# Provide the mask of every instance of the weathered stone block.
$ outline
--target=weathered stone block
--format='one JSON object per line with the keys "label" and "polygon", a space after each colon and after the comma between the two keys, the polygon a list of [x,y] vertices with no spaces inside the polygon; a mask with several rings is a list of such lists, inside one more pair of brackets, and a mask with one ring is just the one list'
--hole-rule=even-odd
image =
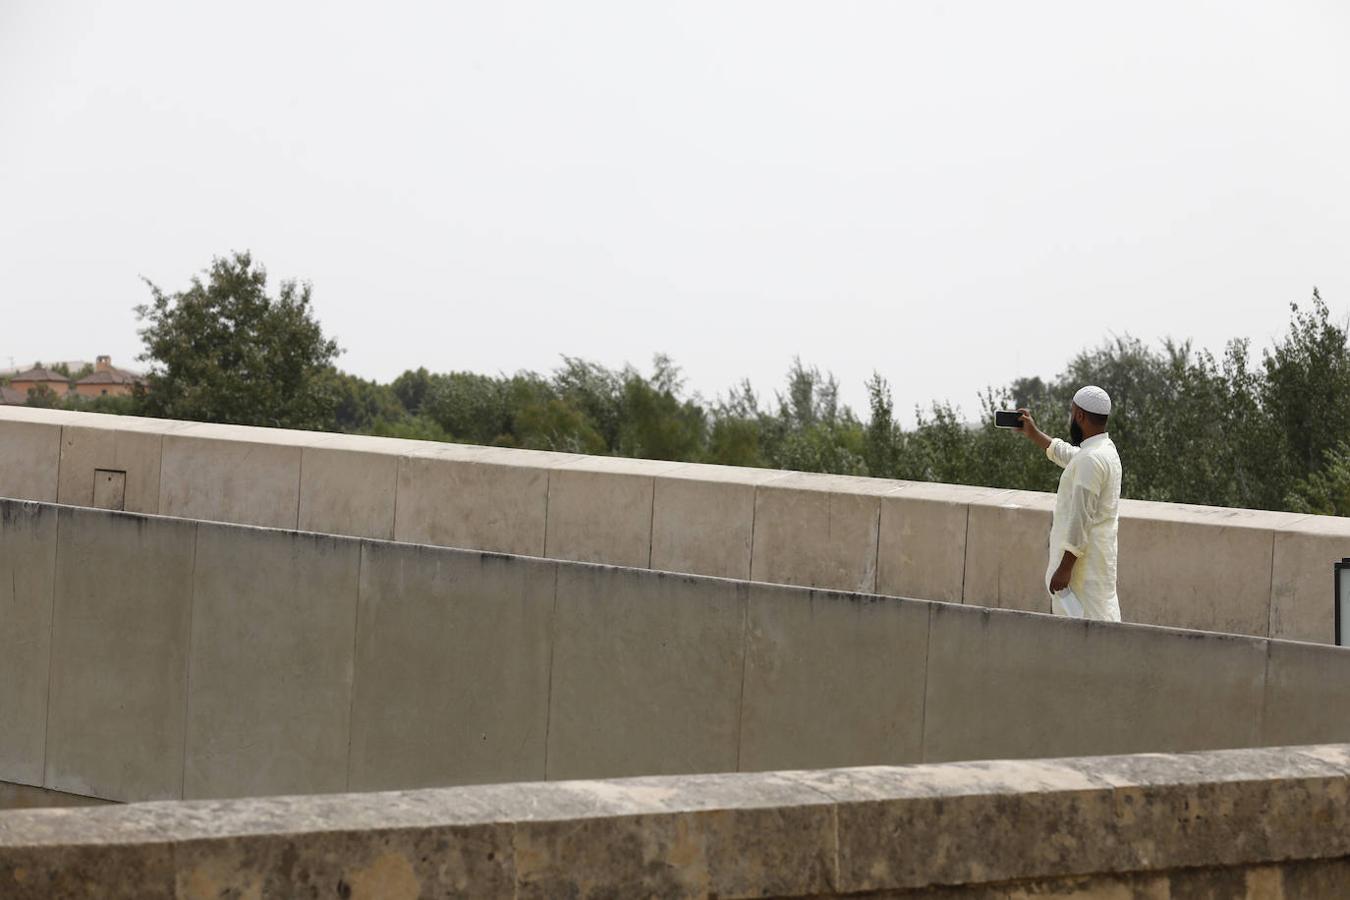
{"label": "weathered stone block", "polygon": [[364,452],[340,445],[302,448],[298,524],[299,530],[342,535],[392,540],[394,535],[397,482],[399,458],[391,454]]}
{"label": "weathered stone block", "polygon": [[1269,633],[1271,637],[1330,644],[1334,642],[1334,564],[1350,556],[1350,519],[1330,516],[1311,516],[1288,523],[1275,531]]}
{"label": "weathered stone block", "polygon": [[756,492],[752,580],[836,590],[872,592],[876,587],[877,560],[881,497],[897,489],[897,483],[884,480],[796,473],[758,486]]}
{"label": "weathered stone block", "polygon": [[677,467],[674,463],[606,457],[578,457],[550,471],[548,485],[547,528],[545,556],[552,558],[648,569],[651,561],[654,476]]}
{"label": "weathered stone block", "polygon": [[589,781],[487,787],[474,791],[496,795],[496,807],[517,810],[515,846],[520,897],[593,896],[751,897],[772,896],[815,896],[828,893],[835,883],[835,830],[832,803],[820,793],[790,777],[768,774],[760,776],[714,775],[593,782]]}
{"label": "weathered stone block", "polygon": [[783,477],[780,472],[707,465],[684,465],[666,472],[655,479],[652,531],[651,569],[742,579],[750,578],[754,526],[756,486]]}
{"label": "weathered stone block", "polygon": [[159,511],[162,515],[248,525],[295,529],[298,523],[300,472],[303,447],[217,437],[221,427],[195,426],[163,437]]}
{"label": "weathered stone block", "polygon": [[404,457],[399,462],[396,540],[502,553],[543,556],[548,496],[548,468],[539,464],[517,464],[514,457],[493,449],[450,445],[438,448],[427,448]]}
{"label": "weathered stone block", "polygon": [[1120,524],[1118,592],[1125,621],[1231,633],[1266,636],[1269,628],[1274,527],[1281,514],[1122,500]]}
{"label": "weathered stone block", "polygon": [[514,900],[516,895],[511,840],[512,829],[509,823],[396,829],[340,831],[319,828],[279,838],[250,836],[224,837],[189,843],[175,850],[177,900],[216,900],[220,898],[271,898],[334,897],[349,900],[383,900],[395,898],[450,898],[454,900]]}
{"label": "weathered stone block", "polygon": [[1071,879],[1092,874],[1230,867],[1258,862],[1345,854],[1350,838],[1336,825],[1346,819],[1345,764],[1288,748],[1184,756],[1152,755],[1053,760],[1006,761],[800,773],[795,776],[838,802],[839,893],[957,886],[995,891],[1011,883],[1052,876],[1073,896]]}
{"label": "weathered stone block", "polygon": [[62,430],[58,500],[62,504],[94,506],[96,470],[123,471],[125,475],[124,511],[154,514],[159,512],[159,488],[162,435],[159,430],[148,430],[133,424],[147,421],[134,419],[125,424],[118,423],[118,427],[92,427],[65,425]]}
{"label": "weathered stone block", "polygon": [[58,476],[61,435],[61,425],[52,423],[23,421],[15,418],[8,410],[0,416],[0,459],[5,461],[0,467],[0,497],[56,503],[58,491]]}
{"label": "weathered stone block", "polygon": [[900,483],[897,489],[881,498],[876,590],[880,594],[955,603],[963,601],[970,502],[1002,493],[996,490],[955,485]]}
{"label": "weathered stone block", "polygon": [[966,605],[1050,613],[1051,605],[1045,577],[1049,557],[1048,542],[1054,504],[1054,495],[1030,492],[1007,491],[972,500],[969,507],[963,598]]}
{"label": "weathered stone block", "polygon": [[55,898],[99,898],[103,900],[175,900],[174,881],[174,852],[171,844],[152,846],[84,844],[70,847],[6,848],[0,851],[0,895],[9,900],[51,900]]}

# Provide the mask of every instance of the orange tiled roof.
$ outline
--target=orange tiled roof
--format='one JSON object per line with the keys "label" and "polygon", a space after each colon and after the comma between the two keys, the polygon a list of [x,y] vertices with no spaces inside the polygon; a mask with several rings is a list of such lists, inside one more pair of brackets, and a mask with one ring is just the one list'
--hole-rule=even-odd
{"label": "orange tiled roof", "polygon": [[106,384],[134,384],[144,381],[142,377],[134,373],[121,369],[111,368],[106,370],[96,371],[85,377],[78,380],[77,384],[85,385]]}
{"label": "orange tiled roof", "polygon": [[64,384],[69,383],[69,378],[44,367],[38,366],[10,376],[11,382],[58,382]]}

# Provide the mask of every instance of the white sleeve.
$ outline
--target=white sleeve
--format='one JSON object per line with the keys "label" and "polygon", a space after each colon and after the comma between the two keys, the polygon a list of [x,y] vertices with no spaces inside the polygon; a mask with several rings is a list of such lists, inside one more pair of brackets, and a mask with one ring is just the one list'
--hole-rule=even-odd
{"label": "white sleeve", "polygon": [[1059,438],[1053,438],[1046,450],[1047,457],[1062,468],[1066,468],[1074,458],[1080,452],[1080,448],[1073,446]]}
{"label": "white sleeve", "polygon": [[1083,555],[1086,547],[1089,528],[1099,511],[1104,472],[1094,459],[1088,458],[1075,468],[1064,538],[1064,549],[1080,559]]}

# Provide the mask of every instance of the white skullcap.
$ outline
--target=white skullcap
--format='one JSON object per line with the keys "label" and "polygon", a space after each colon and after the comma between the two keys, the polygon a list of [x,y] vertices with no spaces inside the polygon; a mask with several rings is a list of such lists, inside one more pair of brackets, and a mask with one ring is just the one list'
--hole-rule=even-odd
{"label": "white skullcap", "polygon": [[1073,403],[1086,412],[1102,415],[1109,415],[1111,410],[1111,400],[1106,391],[1099,387],[1090,385],[1082,387],[1074,396]]}

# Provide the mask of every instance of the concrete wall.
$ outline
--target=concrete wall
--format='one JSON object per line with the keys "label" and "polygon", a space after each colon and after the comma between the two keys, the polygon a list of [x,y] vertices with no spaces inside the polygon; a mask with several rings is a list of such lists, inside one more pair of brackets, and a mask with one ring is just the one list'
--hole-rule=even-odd
{"label": "concrete wall", "polygon": [[[6,407],[0,410],[0,497],[107,507],[118,496],[127,511],[699,574],[841,590],[867,591],[997,608],[1049,611],[1043,581],[1052,496],[1027,492],[565,454]],[[1350,519],[1128,501],[1122,503],[1119,592],[1126,621],[1328,643],[1333,641],[1332,563],[1350,555]],[[94,491],[99,477],[122,478],[123,491]]]}
{"label": "concrete wall", "polygon": [[1350,880],[1350,744],[1194,754],[1106,757],[482,786],[398,793],[145,804],[77,810],[29,810],[0,814],[0,895],[10,898],[100,898],[341,897],[356,900],[428,897],[537,898],[577,897],[868,898],[1189,897],[1288,900],[1342,897]]}
{"label": "concrete wall", "polygon": [[1350,740],[1350,650],[1252,637],[1065,620],[1038,614],[125,513],[0,500],[0,581],[0,780],[111,800],[223,797],[521,781],[1135,751],[1167,751]]}

